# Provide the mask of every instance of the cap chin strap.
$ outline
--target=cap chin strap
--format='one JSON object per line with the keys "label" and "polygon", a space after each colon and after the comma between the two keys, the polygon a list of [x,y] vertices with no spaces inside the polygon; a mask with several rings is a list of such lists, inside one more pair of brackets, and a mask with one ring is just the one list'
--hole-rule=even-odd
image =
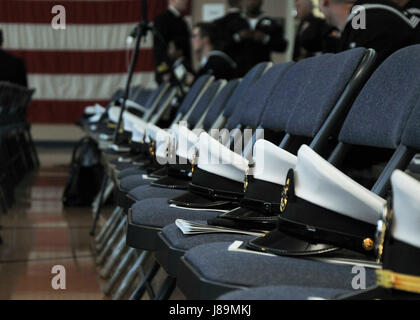
{"label": "cap chin strap", "polygon": [[413,293],[420,294],[420,276],[415,276],[394,272],[390,270],[376,270],[377,284],[383,288],[392,289],[409,292]]}

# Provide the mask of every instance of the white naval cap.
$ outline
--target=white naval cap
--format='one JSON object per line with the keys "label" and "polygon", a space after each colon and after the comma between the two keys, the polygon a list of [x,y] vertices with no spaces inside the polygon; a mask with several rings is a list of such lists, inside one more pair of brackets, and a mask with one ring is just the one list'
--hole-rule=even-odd
{"label": "white naval cap", "polygon": [[286,181],[289,170],[295,168],[297,161],[297,157],[268,141],[262,139],[257,141],[254,145],[253,158],[255,166],[254,165],[253,175],[255,179],[277,184],[284,185],[285,181]]}
{"label": "white naval cap", "polygon": [[98,113],[88,118],[88,122],[90,123],[94,123],[99,121],[101,118],[103,114],[104,113]]}
{"label": "white naval cap", "polygon": [[115,123],[118,123],[121,111],[121,108],[117,106],[112,106],[108,111],[108,116],[109,120],[110,120]]}
{"label": "white naval cap", "polygon": [[136,124],[137,123],[133,123],[132,130],[132,135],[131,139],[132,141],[137,143],[141,143],[144,141],[146,133],[146,125],[144,122]]}
{"label": "white naval cap", "polygon": [[391,179],[393,194],[393,212],[394,210],[391,232],[392,237],[398,240],[418,248],[420,248],[420,182],[399,170],[396,170],[392,175]]}
{"label": "white naval cap", "polygon": [[138,117],[128,111],[126,111],[125,113],[124,111],[123,117],[124,131],[131,132],[133,131],[134,124],[137,119],[139,119]]}
{"label": "white naval cap", "polygon": [[189,161],[193,161],[199,139],[197,133],[189,129],[185,126],[180,125],[178,127],[176,139],[177,139],[177,143],[176,154],[180,157],[184,159],[188,159]]}
{"label": "white naval cap", "polygon": [[155,142],[156,150],[156,159],[158,163],[163,165],[168,163],[168,155],[167,151],[173,144],[173,135],[171,130],[165,130],[149,122],[146,129],[146,134],[149,139]]}
{"label": "white naval cap", "polygon": [[166,131],[153,124],[149,123],[147,129],[147,136],[156,143],[156,155],[161,164],[165,164],[169,162],[168,156],[172,156],[174,154],[186,160],[193,161],[197,143],[198,143],[198,137],[196,133],[181,125],[176,124]]}
{"label": "white naval cap", "polygon": [[248,167],[249,161],[238,154],[232,151],[206,133],[201,133],[199,137],[198,147],[199,153],[197,164],[198,168],[205,171],[243,184]]}
{"label": "white naval cap", "polygon": [[319,206],[360,221],[376,225],[386,203],[385,200],[359,184],[333,166],[306,145],[303,145],[298,152],[298,157],[295,172],[295,192],[296,196]]}
{"label": "white naval cap", "polygon": [[106,108],[98,104],[93,105],[95,106],[87,106],[84,111],[85,114],[88,115],[96,115],[100,114],[101,115],[106,112]]}

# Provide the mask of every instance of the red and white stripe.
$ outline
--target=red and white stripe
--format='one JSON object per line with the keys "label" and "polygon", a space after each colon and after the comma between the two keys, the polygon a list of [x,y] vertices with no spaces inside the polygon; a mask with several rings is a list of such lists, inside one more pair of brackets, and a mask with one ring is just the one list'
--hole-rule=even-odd
{"label": "red and white stripe", "polygon": [[[125,85],[131,50],[126,43],[127,37],[141,18],[141,0],[98,0],[94,1],[64,0],[0,0],[0,27],[3,31],[5,40],[4,49],[25,59],[30,87],[37,89],[28,112],[29,121],[39,123],[71,123],[80,116],[85,106],[96,103],[106,104],[108,99],[115,90]],[[147,87],[154,87],[152,40],[150,37],[142,44],[142,48],[133,79],[133,85],[140,84]],[[66,9],[66,30],[54,30],[51,25],[52,19],[56,15],[50,12],[55,5],[63,5]],[[149,2],[149,18],[152,19],[166,8],[167,0],[153,0]]]}

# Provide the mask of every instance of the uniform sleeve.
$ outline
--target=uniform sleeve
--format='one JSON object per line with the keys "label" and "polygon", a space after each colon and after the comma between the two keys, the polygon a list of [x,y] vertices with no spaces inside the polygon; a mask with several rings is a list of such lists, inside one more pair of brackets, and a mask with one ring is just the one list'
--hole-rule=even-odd
{"label": "uniform sleeve", "polygon": [[345,44],[345,49],[357,47],[373,48],[377,52],[378,58],[378,63],[382,62],[389,56],[396,51],[404,47],[414,44],[415,29],[397,15],[387,10],[367,10],[366,22],[367,20],[366,29],[353,29],[350,23],[346,28],[349,33],[348,39]]}
{"label": "uniform sleeve", "polygon": [[167,55],[167,44],[169,37],[169,31],[167,27],[167,22],[166,24],[162,16],[155,18],[154,25],[157,31],[162,37],[165,43],[162,42],[160,37],[154,36],[154,44],[153,49],[155,61],[156,73],[159,74],[164,74],[168,72],[169,68],[169,63]]}

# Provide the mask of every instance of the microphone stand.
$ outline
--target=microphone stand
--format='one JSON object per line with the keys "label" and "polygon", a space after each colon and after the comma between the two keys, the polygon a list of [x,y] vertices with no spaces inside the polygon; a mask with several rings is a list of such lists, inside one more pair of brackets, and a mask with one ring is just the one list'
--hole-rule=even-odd
{"label": "microphone stand", "polygon": [[153,26],[150,25],[148,21],[147,0],[142,0],[142,20],[136,28],[137,30],[135,44],[133,50],[133,54],[130,63],[126,85],[123,97],[123,101],[121,106],[121,110],[116,128],[114,134],[113,142],[116,144],[119,142],[119,137],[124,113],[126,109],[126,102],[128,99],[132,80],[136,64],[139,56],[140,48],[140,44],[142,40],[146,38],[148,33],[151,32],[156,35],[157,33]]}
{"label": "microphone stand", "polygon": [[[163,44],[167,45],[162,35],[157,31],[153,25],[148,22],[147,0],[142,0],[142,20],[136,28],[137,30],[135,43],[132,57],[129,68],[127,81],[123,97],[123,101],[121,106],[121,110],[116,128],[114,134],[113,143],[117,145],[119,141],[120,131],[122,125],[123,115],[126,109],[126,101],[128,100],[132,79],[139,55],[140,49],[140,44],[142,40],[146,38],[150,31],[158,41],[159,40]],[[185,92],[183,88],[182,83],[178,80],[174,74],[173,70],[171,70],[172,76],[175,80],[180,92],[181,98],[185,98]]]}

